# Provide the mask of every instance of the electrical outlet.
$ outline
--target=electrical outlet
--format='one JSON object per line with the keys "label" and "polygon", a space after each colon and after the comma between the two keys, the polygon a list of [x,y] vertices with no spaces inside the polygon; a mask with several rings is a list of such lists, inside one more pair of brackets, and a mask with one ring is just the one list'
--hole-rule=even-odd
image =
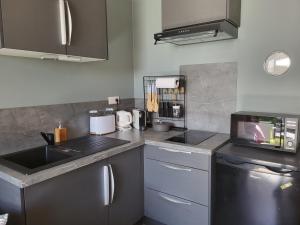
{"label": "electrical outlet", "polygon": [[108,104],[110,105],[114,105],[119,104],[120,97],[118,96],[114,96],[112,97],[108,97]]}

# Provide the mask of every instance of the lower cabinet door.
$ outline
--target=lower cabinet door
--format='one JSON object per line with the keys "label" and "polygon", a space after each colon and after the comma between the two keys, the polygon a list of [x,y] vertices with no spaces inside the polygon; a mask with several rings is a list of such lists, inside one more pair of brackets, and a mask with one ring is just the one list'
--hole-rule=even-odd
{"label": "lower cabinet door", "polygon": [[143,216],[144,213],[143,206],[143,148],[139,148],[117,155],[108,160],[111,166],[114,179],[114,192],[112,202],[110,206],[109,213],[109,225],[132,225],[139,221]]}
{"label": "lower cabinet door", "polygon": [[160,222],[167,225],[208,225],[208,207],[204,206],[185,200],[163,193],[159,192],[149,189],[145,189],[145,216]]}
{"label": "lower cabinet door", "polygon": [[149,159],[145,159],[145,186],[148,188],[163,192],[191,201],[204,205],[208,206],[209,202],[209,176],[208,172],[192,168],[182,166]]}
{"label": "lower cabinet door", "polygon": [[107,162],[103,161],[102,162],[93,164],[43,182],[29,187],[24,190],[26,217],[26,224],[29,225],[108,225],[108,207],[104,205],[104,182],[103,169]]}

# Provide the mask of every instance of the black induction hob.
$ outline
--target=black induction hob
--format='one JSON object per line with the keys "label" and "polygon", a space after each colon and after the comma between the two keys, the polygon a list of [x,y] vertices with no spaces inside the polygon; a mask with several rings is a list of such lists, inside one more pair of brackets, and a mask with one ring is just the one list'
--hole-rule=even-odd
{"label": "black induction hob", "polygon": [[216,134],[216,133],[204,131],[190,130],[180,135],[169,138],[167,141],[181,143],[191,145],[197,145],[208,139]]}

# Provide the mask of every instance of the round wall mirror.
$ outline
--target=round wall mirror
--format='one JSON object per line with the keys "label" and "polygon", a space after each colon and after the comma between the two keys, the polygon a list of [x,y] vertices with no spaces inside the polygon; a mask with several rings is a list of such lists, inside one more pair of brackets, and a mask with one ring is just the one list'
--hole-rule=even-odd
{"label": "round wall mirror", "polygon": [[267,73],[275,76],[279,76],[285,74],[289,69],[291,65],[291,60],[289,56],[286,53],[277,51],[278,52],[273,52],[266,60],[264,64],[264,69]]}

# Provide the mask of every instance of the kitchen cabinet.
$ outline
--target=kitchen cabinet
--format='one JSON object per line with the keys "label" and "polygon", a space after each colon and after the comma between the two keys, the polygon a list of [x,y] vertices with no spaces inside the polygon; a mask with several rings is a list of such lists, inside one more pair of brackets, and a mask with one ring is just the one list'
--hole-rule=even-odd
{"label": "kitchen cabinet", "polygon": [[103,168],[106,164],[106,161],[101,161],[100,163],[96,163],[46,181],[29,187],[24,189],[24,193],[26,214],[26,225],[65,225],[67,224],[78,225],[88,224],[91,225],[107,224],[108,218],[108,208],[104,204],[104,185]]}
{"label": "kitchen cabinet", "polygon": [[84,1],[76,0],[59,0],[55,1],[49,0],[30,0],[26,1],[18,0],[1,0],[1,8],[2,18],[0,26],[2,26],[1,32],[1,45],[0,54],[7,55],[27,57],[64,60],[81,62],[103,60],[108,58],[106,0],[88,0]]}
{"label": "kitchen cabinet", "polygon": [[145,158],[151,159],[159,161],[169,162],[174,164],[186,166],[186,167],[197,168],[197,169],[207,171],[209,168],[210,157],[208,155],[187,151],[178,150],[169,148],[153,146],[151,145],[146,145],[145,148]]}
{"label": "kitchen cabinet", "polygon": [[132,225],[139,221],[143,216],[144,211],[143,174],[143,147],[135,148],[109,158],[75,170],[34,185],[23,188],[19,188],[3,180],[0,180],[0,210],[10,214],[8,225],[85,225]]}
{"label": "kitchen cabinet", "polygon": [[202,185],[208,183],[209,177],[208,172],[188,167],[154,160],[146,159],[145,162],[145,186],[151,189],[158,190],[162,192],[166,193],[186,199],[204,205],[208,206],[208,192],[208,185]]}
{"label": "kitchen cabinet", "polygon": [[25,217],[23,199],[23,190],[3,180],[0,180],[0,211],[4,213],[9,213],[9,217],[8,224],[6,225],[25,225]]}
{"label": "kitchen cabinet", "polygon": [[110,206],[109,213],[109,225],[132,225],[139,221],[143,217],[144,213],[143,206],[143,166],[143,151],[140,149],[136,149],[113,157],[109,159],[109,163],[111,166],[113,171],[115,182],[115,195],[113,200]]}
{"label": "kitchen cabinet", "polygon": [[208,225],[208,208],[199,204],[189,201],[167,194],[149,189],[145,189],[145,200],[149,206],[147,209],[146,214],[149,218],[154,218],[154,219],[167,225]]}
{"label": "kitchen cabinet", "polygon": [[106,0],[69,0],[69,5],[72,16],[73,31],[71,36],[70,45],[67,45],[67,55],[80,56],[91,58],[106,59],[108,54],[107,39],[107,32],[106,9]]}
{"label": "kitchen cabinet", "polygon": [[2,40],[1,47],[3,48],[24,50],[31,51],[52,53],[65,54],[66,50],[65,46],[60,44],[60,27],[59,18],[58,1],[46,0],[1,0],[2,20]]}
{"label": "kitchen cabinet", "polygon": [[145,210],[145,216],[168,225],[198,225],[196,224],[206,225],[210,225],[211,189],[211,156],[207,154],[180,148],[168,148],[151,145],[145,145],[144,152],[144,176]]}

